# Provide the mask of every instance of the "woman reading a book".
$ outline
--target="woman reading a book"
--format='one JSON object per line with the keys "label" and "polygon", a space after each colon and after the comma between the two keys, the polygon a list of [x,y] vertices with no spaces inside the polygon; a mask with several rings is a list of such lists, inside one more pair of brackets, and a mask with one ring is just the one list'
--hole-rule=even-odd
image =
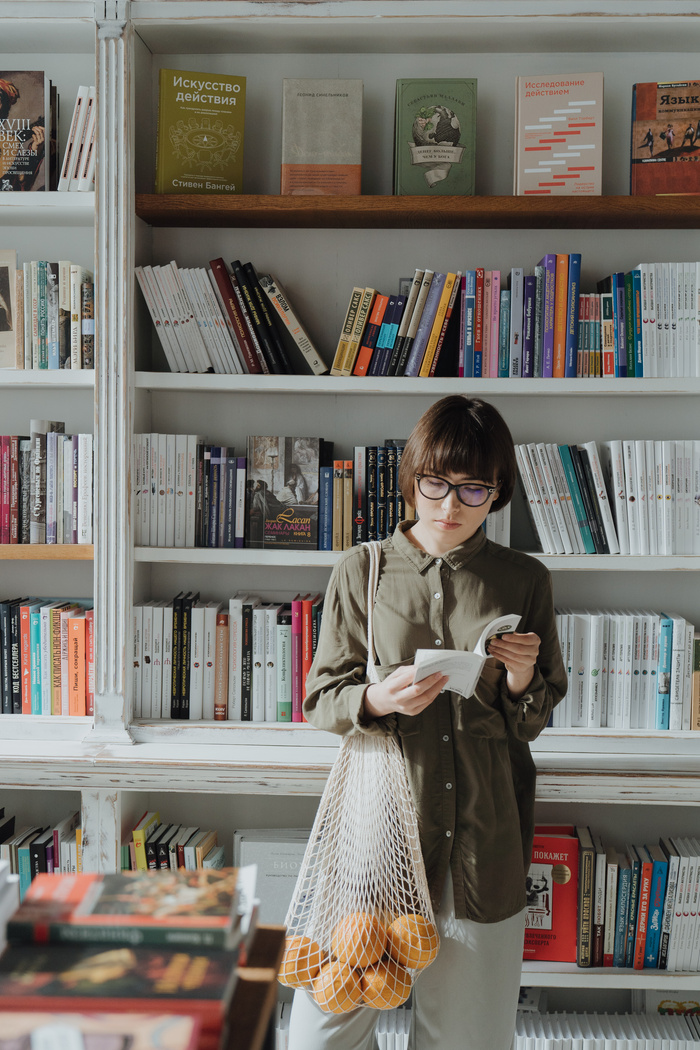
{"label": "woman reading a book", "polygon": [[[326,596],[318,649],[308,678],[304,714],[315,726],[338,734],[398,732],[418,819],[425,867],[442,943],[437,958],[416,978],[410,1046],[414,1050],[510,1050],[521,977],[527,874],[530,863],[534,822],[535,769],[529,749],[566,691],[566,678],[557,637],[549,572],[538,560],[488,541],[482,527],[488,514],[509,503],[517,475],[513,443],[507,424],[491,404],[455,395],[437,402],[422,416],[405,445],[398,480],[406,503],[416,508],[417,520],[402,523],[382,545],[374,618],[374,640],[382,681],[367,685],[366,590],[369,556],[363,545],[346,551],[335,567]],[[371,1050],[378,1012],[364,1006],[342,1016],[322,1012],[309,993],[297,991],[291,1018],[289,1050]],[[446,678],[439,672],[413,685],[413,655],[418,648],[472,650],[488,621],[505,614],[520,614],[519,631],[493,640],[475,694],[468,699],[444,689]]]}

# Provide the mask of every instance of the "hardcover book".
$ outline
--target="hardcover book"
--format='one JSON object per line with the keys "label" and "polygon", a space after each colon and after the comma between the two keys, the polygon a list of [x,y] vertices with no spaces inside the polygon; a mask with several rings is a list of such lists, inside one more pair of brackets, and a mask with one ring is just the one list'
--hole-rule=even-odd
{"label": "hardcover book", "polygon": [[281,188],[281,195],[359,195],[361,190],[363,80],[294,78],[283,80]]}
{"label": "hardcover book", "polygon": [[327,455],[327,443],[319,438],[309,437],[248,436],[247,452],[246,545],[253,548],[272,547],[279,549],[318,549],[318,532],[319,467],[329,465],[333,458]]}
{"label": "hardcover book", "polygon": [[601,195],[603,104],[603,73],[577,73],[540,76],[520,76],[516,78],[514,171],[514,195]]}
{"label": "hardcover book", "polygon": [[579,841],[575,835],[536,834],[534,838],[531,863],[526,880],[527,908],[523,959],[577,962],[577,913],[578,893]]}
{"label": "hardcover book", "polygon": [[700,194],[700,81],[669,83],[639,83],[633,86],[630,157],[630,195]]}
{"label": "hardcover book", "polygon": [[49,79],[43,71],[20,71],[6,72],[0,71],[0,191],[46,191],[51,188],[48,158],[51,134],[51,87]]}
{"label": "hardcover book", "polygon": [[475,78],[458,78],[414,79],[397,79],[396,96],[394,153],[394,194],[399,195],[472,195],[475,191],[475,159],[477,82]]}
{"label": "hardcover book", "polygon": [[159,193],[242,193],[244,122],[246,77],[161,69],[159,80],[159,99],[155,191]]}

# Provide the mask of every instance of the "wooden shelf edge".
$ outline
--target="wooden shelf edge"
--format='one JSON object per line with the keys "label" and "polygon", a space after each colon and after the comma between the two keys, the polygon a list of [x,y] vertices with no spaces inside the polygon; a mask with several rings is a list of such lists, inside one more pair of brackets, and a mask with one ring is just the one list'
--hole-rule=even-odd
{"label": "wooden shelf edge", "polygon": [[94,561],[94,544],[1,544],[0,549],[0,560],[10,560],[23,561],[30,560],[53,561]]}
{"label": "wooden shelf edge", "polygon": [[448,196],[436,197],[379,195],[333,196],[136,194],[136,215],[154,227],[215,227],[435,229],[478,228],[527,229],[533,228],[652,229],[677,229],[700,228],[700,196],[607,196],[532,198],[508,196]]}

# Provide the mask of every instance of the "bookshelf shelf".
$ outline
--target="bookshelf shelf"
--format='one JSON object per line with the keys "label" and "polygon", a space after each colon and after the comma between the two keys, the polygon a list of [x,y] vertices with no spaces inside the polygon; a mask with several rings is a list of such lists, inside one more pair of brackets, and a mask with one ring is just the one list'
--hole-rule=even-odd
{"label": "bookshelf shelf", "polygon": [[136,216],[155,227],[237,228],[378,229],[615,229],[700,229],[700,197],[669,197],[612,196],[586,197],[585,204],[577,197],[531,198],[508,196],[447,196],[437,197],[377,195],[310,197],[245,194],[239,195],[136,194]]}
{"label": "bookshelf shelf", "polygon": [[55,370],[33,369],[2,369],[0,373],[0,390],[6,387],[35,389],[58,389],[62,391],[74,389],[79,390],[93,390],[95,385],[95,370],[67,370],[59,369]]}
{"label": "bookshelf shelf", "polygon": [[94,557],[94,544],[1,544],[0,549],[0,560],[13,561],[64,561],[68,562],[79,561],[92,561]]}
{"label": "bookshelf shelf", "polygon": [[628,968],[580,968],[574,964],[564,963],[546,963],[534,962],[523,962],[523,984],[554,988],[617,989],[661,989],[668,988],[690,990],[698,989],[698,973],[673,972],[656,970],[636,970]]}
{"label": "bookshelf shelf", "polygon": [[0,200],[0,226],[43,227],[93,227],[95,215],[95,192],[65,192],[51,191],[43,193],[21,194],[3,194]]}

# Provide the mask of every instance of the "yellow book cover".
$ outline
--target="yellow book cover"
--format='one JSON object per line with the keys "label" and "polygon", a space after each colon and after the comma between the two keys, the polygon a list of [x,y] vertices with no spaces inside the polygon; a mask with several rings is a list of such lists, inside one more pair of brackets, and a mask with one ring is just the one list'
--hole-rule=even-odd
{"label": "yellow book cover", "polygon": [[363,334],[365,330],[373,303],[377,293],[375,289],[366,287],[359,304],[351,337],[348,343],[345,360],[342,369],[341,375],[351,375],[353,370],[360,347]]}
{"label": "yellow book cover", "polygon": [[159,76],[159,97],[155,193],[242,193],[243,154],[246,78],[216,73],[203,73],[161,68]]}
{"label": "yellow book cover", "polygon": [[446,277],[433,324],[419,373],[419,377],[429,377],[432,364],[445,317],[457,277],[456,273],[449,272]]}
{"label": "yellow book cover", "polygon": [[132,832],[137,870],[144,871],[148,870],[145,851],[145,844],[147,839],[153,832],[160,822],[159,814],[156,810],[145,813]]}
{"label": "yellow book cover", "polygon": [[357,314],[364,292],[363,287],[354,287],[348,305],[331,369],[331,375],[349,374],[343,371],[349,343],[352,335]]}

